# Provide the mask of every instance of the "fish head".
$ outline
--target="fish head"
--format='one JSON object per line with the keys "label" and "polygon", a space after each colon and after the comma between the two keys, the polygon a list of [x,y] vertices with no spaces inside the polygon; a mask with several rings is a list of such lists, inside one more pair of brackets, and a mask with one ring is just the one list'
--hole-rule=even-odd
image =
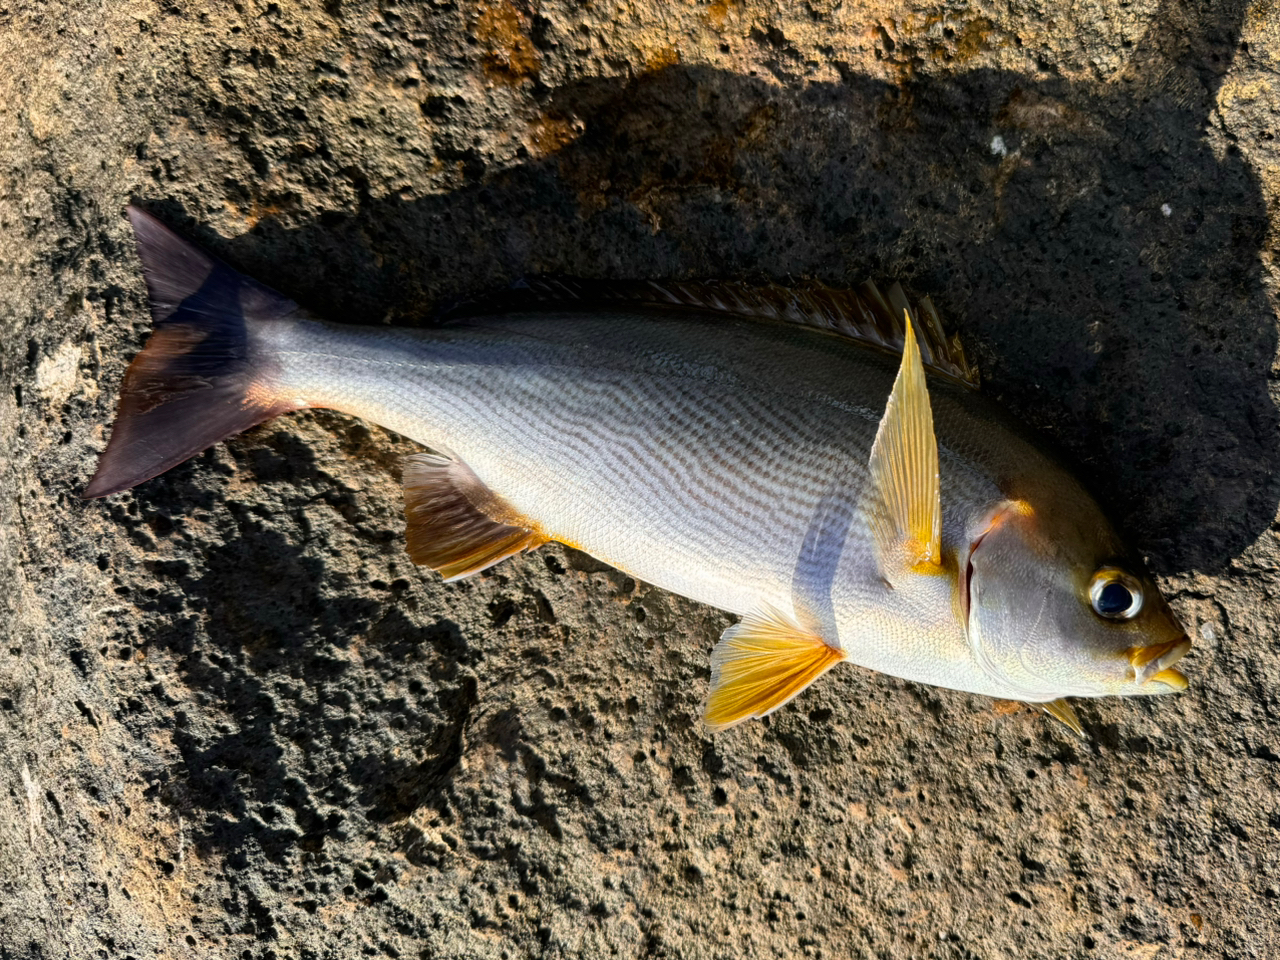
{"label": "fish head", "polygon": [[1092,499],[1082,492],[1048,506],[1032,505],[1026,500],[1004,500],[982,515],[970,528],[967,558],[960,556],[959,590],[970,648],[985,671],[1010,689],[1010,696],[1036,703],[1067,696],[1147,695],[1185,690],[1188,682],[1173,666],[1190,648],[1190,640],[1150,576],[1129,553]]}

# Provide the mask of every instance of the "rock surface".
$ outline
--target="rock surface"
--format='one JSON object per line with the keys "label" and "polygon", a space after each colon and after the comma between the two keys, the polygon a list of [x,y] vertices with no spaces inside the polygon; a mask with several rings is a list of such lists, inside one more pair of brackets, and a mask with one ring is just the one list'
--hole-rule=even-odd
{"label": "rock surface", "polygon": [[[1198,957],[1268,957],[1280,948],[1280,567],[1276,237],[1280,222],[1280,6],[1275,0],[982,3],[496,0],[480,2],[31,0],[0,6],[0,891],[0,957]],[[1151,564],[1197,642],[1181,697],[1081,704],[1087,741],[1026,710],[1005,715],[989,701],[844,668],[775,716],[712,739],[697,724],[712,643],[730,620],[555,546],[447,587],[404,555],[397,461],[410,443],[335,413],[290,415],[123,495],[87,503],[78,497],[105,442],[122,373],[150,326],[123,206],[132,198],[236,265],[332,319],[421,325],[447,303],[500,288],[522,275],[902,281],[932,298],[981,363],[988,391],[1067,450]]]}

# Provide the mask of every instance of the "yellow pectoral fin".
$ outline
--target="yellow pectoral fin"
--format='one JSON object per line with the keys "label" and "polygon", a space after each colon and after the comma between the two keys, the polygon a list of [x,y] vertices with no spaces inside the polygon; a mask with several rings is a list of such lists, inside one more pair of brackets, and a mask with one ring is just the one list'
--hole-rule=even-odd
{"label": "yellow pectoral fin", "polygon": [[905,570],[918,573],[936,573],[942,569],[939,461],[930,402],[920,353],[911,320],[908,314],[902,361],[875,438],[869,464],[875,499],[871,521],[883,572],[892,581],[894,574]]}
{"label": "yellow pectoral fin", "polygon": [[1039,704],[1044,711],[1069,728],[1079,736],[1084,736],[1084,731],[1074,708],[1066,698],[1059,698],[1055,700]]}
{"label": "yellow pectoral fin", "polygon": [[1170,667],[1153,674],[1146,682],[1157,682],[1162,683],[1177,691],[1187,690],[1188,686],[1188,682],[1185,676],[1177,669]]}
{"label": "yellow pectoral fin", "polygon": [[712,655],[711,691],[704,709],[704,721],[714,733],[751,718],[764,716],[784,705],[844,657],[845,653],[776,610],[769,609],[759,614],[750,615],[724,632]]}

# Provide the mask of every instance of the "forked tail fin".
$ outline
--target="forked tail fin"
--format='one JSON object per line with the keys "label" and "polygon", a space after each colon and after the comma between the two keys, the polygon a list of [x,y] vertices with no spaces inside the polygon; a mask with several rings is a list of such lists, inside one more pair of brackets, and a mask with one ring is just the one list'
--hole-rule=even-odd
{"label": "forked tail fin", "polygon": [[155,330],[125,374],[117,414],[109,443],[83,496],[100,497],[128,489],[167,470],[220,441],[282,413],[306,405],[276,388],[276,364],[262,334],[273,324],[288,323],[302,314],[297,304],[240,273],[187,242],[146,212],[130,205],[128,209],[148,287]]}

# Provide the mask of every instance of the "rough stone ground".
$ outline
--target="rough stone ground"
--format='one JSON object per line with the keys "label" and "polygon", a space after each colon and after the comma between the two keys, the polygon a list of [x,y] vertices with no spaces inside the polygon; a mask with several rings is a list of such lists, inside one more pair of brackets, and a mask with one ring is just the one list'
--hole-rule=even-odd
{"label": "rough stone ground", "polygon": [[[1276,237],[1280,222],[1280,4],[1178,0],[981,2],[488,0],[484,2],[0,0],[0,945],[0,957],[628,957],[1245,958],[1280,952],[1280,567]],[[980,361],[989,391],[1064,446],[1150,561],[1196,639],[1189,692],[1172,699],[1083,703],[1087,742],[1026,710],[1003,716],[990,701],[846,668],[767,721],[711,739],[696,723],[712,644],[729,620],[555,547],[449,587],[411,566],[403,550],[397,460],[409,443],[336,414],[293,415],[216,449],[130,493],[91,503],[77,498],[104,444],[122,371],[149,328],[143,287],[122,208],[131,199],[308,307],[338,320],[424,324],[439,307],[531,274],[856,281],[896,278],[931,296]]]}

